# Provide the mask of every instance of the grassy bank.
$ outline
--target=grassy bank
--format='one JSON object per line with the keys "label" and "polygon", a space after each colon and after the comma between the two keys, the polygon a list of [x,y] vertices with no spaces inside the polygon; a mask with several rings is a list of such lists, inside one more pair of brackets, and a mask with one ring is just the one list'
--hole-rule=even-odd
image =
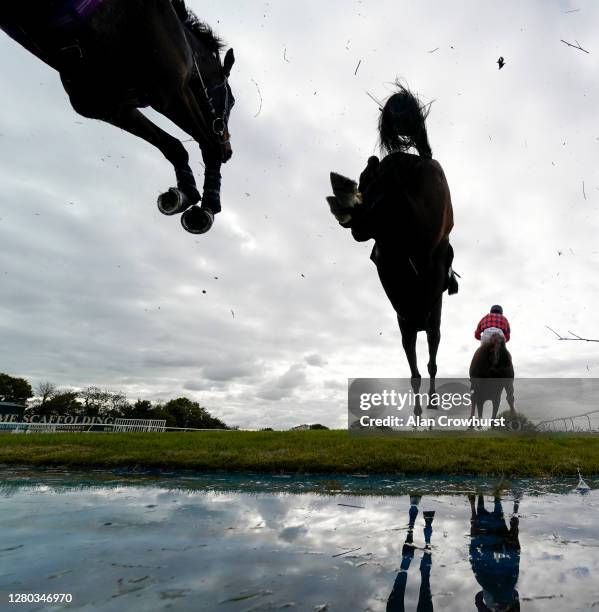
{"label": "grassy bank", "polygon": [[62,434],[0,435],[0,464],[47,466],[115,468],[120,467],[273,472],[342,473],[462,474],[531,476],[576,474],[578,467],[586,474],[599,474],[599,439],[591,436],[549,436],[500,438],[465,435],[450,437],[426,438],[415,435],[384,438],[352,438],[344,431],[302,431],[298,432],[200,432],[157,434]]}

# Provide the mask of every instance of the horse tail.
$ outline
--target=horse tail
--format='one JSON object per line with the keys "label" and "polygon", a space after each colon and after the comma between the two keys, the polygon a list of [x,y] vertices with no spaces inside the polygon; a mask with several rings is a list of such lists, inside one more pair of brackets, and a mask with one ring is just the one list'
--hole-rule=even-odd
{"label": "horse tail", "polygon": [[492,335],[489,341],[489,344],[491,352],[491,364],[493,368],[502,367],[510,363],[511,363],[511,357],[506,345],[505,338],[498,333]]}
{"label": "horse tail", "polygon": [[421,157],[432,158],[432,151],[428,139],[425,122],[430,110],[430,104],[422,104],[416,95],[400,83],[396,82],[398,91],[389,97],[382,110],[379,122],[379,131],[381,147],[389,153],[401,151],[406,152],[411,148],[415,148]]}

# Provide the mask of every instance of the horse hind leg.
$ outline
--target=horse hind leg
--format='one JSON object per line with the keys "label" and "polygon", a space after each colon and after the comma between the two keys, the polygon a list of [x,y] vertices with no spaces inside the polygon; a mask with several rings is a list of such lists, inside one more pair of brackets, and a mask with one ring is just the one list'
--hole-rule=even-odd
{"label": "horse hind leg", "polygon": [[506,392],[506,396],[509,407],[512,414],[516,414],[515,407],[514,384],[513,380],[509,380],[505,385]]}
{"label": "horse hind leg", "polygon": [[483,415],[484,399],[480,398],[479,398],[476,405],[477,411],[477,415],[479,419],[482,419]]}
{"label": "horse hind leg", "polygon": [[[416,346],[417,336],[417,330],[411,326],[404,323],[398,317],[398,321],[401,333],[403,347],[409,364],[411,375],[411,383],[412,389],[415,394],[419,394],[421,383],[421,376],[418,369],[417,362]],[[414,415],[419,417],[422,413],[420,398],[417,396],[414,407]]]}
{"label": "horse hind leg", "polygon": [[430,379],[430,384],[429,393],[431,397],[436,394],[436,384],[437,366],[436,359],[441,336],[440,329],[438,328],[433,328],[426,331],[429,351],[429,360],[427,367]]}
{"label": "horse hind leg", "polygon": [[[472,419],[475,417],[475,413],[480,419],[482,412],[482,404],[475,391],[471,392],[471,410],[469,418]],[[476,425],[470,424],[468,428],[470,430],[474,430]]]}
{"label": "horse hind leg", "polygon": [[430,381],[429,395],[432,396],[436,394],[436,390],[435,381],[437,373],[437,355],[441,337],[440,329],[441,325],[442,297],[440,297],[432,309],[427,326],[426,331],[429,355],[429,360],[427,365]]}
{"label": "horse hind leg", "polygon": [[[494,399],[492,403],[493,408],[492,409],[492,419],[496,419],[498,412],[500,404],[501,398],[499,397],[498,399]],[[494,427],[493,423],[490,427]]]}

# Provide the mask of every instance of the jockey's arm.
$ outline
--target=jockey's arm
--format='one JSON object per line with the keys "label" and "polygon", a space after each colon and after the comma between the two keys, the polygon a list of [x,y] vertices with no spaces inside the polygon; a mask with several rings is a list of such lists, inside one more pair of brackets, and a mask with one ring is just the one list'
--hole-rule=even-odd
{"label": "jockey's arm", "polygon": [[481,319],[475,331],[475,333],[474,335],[476,340],[481,340],[481,331],[482,333],[481,327],[482,321],[485,319]]}
{"label": "jockey's arm", "polygon": [[506,343],[509,342],[510,338],[511,330],[509,323],[506,319],[507,328],[504,332],[505,339]]}

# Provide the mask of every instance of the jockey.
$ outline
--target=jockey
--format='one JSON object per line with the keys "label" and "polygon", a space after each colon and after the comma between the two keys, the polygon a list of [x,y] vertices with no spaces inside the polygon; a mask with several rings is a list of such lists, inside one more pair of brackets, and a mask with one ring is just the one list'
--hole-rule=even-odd
{"label": "jockey", "polygon": [[506,343],[510,340],[510,325],[507,319],[503,314],[503,308],[499,305],[493,305],[490,310],[490,313],[484,316],[480,321],[475,331],[475,338],[483,344],[489,341],[492,335],[498,334],[503,338]]}

